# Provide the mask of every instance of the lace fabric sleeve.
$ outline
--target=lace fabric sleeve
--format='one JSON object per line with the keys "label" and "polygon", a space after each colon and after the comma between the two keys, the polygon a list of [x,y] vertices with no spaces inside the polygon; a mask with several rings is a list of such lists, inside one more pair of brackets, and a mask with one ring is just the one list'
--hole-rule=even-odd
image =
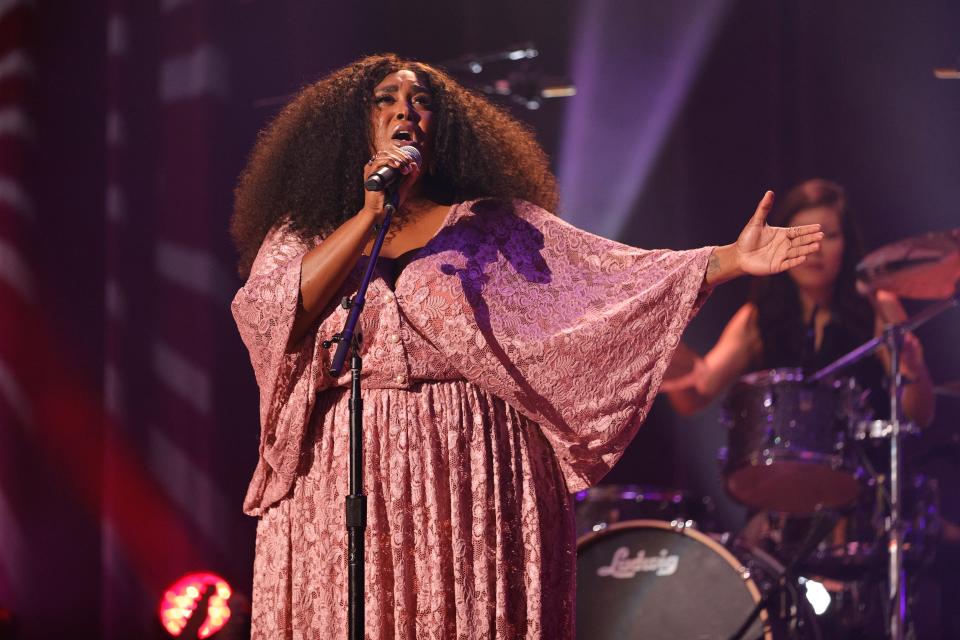
{"label": "lace fabric sleeve", "polygon": [[702,285],[711,247],[688,251],[646,250],[630,247],[581,231],[527,202],[479,202],[461,207],[469,210],[432,242],[430,264],[436,284],[422,303],[431,306],[431,312],[412,316],[420,319],[419,331],[434,343],[468,380],[497,395],[538,423],[555,451],[570,491],[580,490],[598,481],[615,464],[647,415],[668,364],[684,330],[707,295]]}
{"label": "lace fabric sleeve", "polygon": [[299,302],[301,261],[309,246],[282,225],[271,230],[265,238],[252,268],[250,277],[236,295],[231,305],[233,315],[242,339],[248,350],[260,393],[260,417],[261,431],[258,463],[244,502],[244,510],[251,515],[259,515],[264,509],[287,493],[295,475],[300,449],[316,396],[325,377],[320,370],[321,364],[316,331],[309,331],[299,344],[287,345]]}

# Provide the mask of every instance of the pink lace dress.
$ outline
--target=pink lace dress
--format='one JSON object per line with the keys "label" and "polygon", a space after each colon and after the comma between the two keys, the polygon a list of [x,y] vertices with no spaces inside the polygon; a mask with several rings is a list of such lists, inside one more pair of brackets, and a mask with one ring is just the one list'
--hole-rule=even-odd
{"label": "pink lace dress", "polygon": [[[389,287],[390,276],[372,281],[363,318],[365,485],[368,500],[366,599],[367,639],[570,638],[574,629],[575,540],[570,493],[594,484],[614,465],[644,419],[672,353],[696,308],[710,248],[676,252],[638,250],[583,232],[527,202],[486,200],[453,205],[439,231]],[[344,496],[347,492],[349,371],[335,381],[327,372],[332,353],[319,343],[342,328],[346,312],[334,303],[295,350],[285,350],[298,301],[300,262],[308,246],[281,226],[266,236],[249,279],[233,301],[233,313],[252,360],[261,396],[261,455],[244,503],[245,512],[259,517],[253,591],[253,639],[344,638],[347,624]],[[345,296],[357,288],[365,262],[362,258],[341,292]]]}

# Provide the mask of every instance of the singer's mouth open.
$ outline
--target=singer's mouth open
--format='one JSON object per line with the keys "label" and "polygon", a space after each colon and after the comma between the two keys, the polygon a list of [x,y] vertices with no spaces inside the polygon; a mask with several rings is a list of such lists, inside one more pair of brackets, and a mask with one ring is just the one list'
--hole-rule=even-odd
{"label": "singer's mouth open", "polygon": [[391,140],[392,144],[397,147],[401,148],[407,146],[415,147],[418,151],[422,151],[422,147],[421,143],[416,140],[411,136],[407,138],[399,137],[394,136]]}

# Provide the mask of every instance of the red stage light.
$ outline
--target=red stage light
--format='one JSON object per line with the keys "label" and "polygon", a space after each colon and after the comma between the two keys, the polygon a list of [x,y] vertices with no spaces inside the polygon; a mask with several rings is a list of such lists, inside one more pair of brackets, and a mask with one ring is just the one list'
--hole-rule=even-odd
{"label": "red stage light", "polygon": [[205,618],[196,636],[201,639],[209,638],[223,627],[231,616],[228,601],[232,594],[231,587],[224,579],[213,573],[199,572],[186,575],[178,580],[166,590],[160,604],[159,613],[161,624],[174,637],[179,637],[195,612],[204,593],[211,587],[215,590],[209,597]]}

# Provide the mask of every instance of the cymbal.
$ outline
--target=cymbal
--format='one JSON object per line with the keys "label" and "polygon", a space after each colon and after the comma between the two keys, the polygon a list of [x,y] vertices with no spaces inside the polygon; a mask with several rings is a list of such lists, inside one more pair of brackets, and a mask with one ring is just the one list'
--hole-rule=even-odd
{"label": "cymbal", "polygon": [[934,300],[950,298],[956,291],[960,273],[960,228],[916,236],[883,246],[868,254],[857,266],[857,277],[875,289],[883,289],[905,298]]}
{"label": "cymbal", "polygon": [[960,380],[955,380],[937,386],[934,388],[934,392],[939,395],[953,396],[960,398]]}

